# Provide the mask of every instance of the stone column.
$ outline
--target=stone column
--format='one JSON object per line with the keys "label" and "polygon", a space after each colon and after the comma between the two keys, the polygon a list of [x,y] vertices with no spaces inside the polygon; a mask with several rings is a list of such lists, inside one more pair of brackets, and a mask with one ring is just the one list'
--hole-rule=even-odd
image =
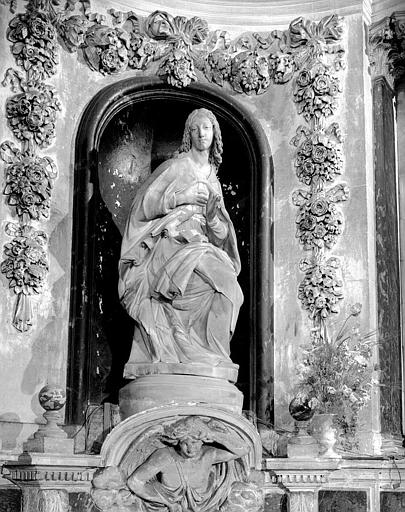
{"label": "stone column", "polygon": [[378,327],[378,343],[380,378],[379,394],[380,404],[380,427],[383,438],[382,445],[383,452],[388,453],[402,451],[402,372],[401,313],[400,309],[401,299],[399,258],[398,201],[395,136],[396,130],[394,112],[395,82],[397,75],[395,70],[396,16],[392,15],[371,27],[371,53],[370,57],[373,82],[374,165],[375,189],[376,252]]}

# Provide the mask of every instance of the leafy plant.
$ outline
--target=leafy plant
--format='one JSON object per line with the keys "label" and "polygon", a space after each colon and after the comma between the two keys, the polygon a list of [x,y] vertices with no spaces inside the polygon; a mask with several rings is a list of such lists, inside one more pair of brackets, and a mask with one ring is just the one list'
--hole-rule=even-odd
{"label": "leafy plant", "polygon": [[312,330],[310,342],[303,346],[304,360],[298,365],[299,389],[299,395],[307,400],[311,407],[316,409],[317,413],[336,413],[336,421],[343,435],[342,444],[345,449],[352,449],[356,447],[355,435],[357,430],[359,413],[371,398],[371,392],[373,383],[372,376],[373,369],[370,364],[372,349],[374,342],[374,333],[361,334],[358,323],[353,324],[352,320],[361,313],[361,304],[356,304],[350,308],[350,312],[336,336],[332,338],[328,335],[324,323]]}

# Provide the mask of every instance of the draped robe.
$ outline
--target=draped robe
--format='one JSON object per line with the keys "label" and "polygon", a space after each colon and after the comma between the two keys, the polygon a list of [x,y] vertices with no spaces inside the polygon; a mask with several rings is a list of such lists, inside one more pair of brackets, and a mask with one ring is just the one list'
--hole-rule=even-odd
{"label": "draped robe", "polygon": [[[169,363],[206,364],[212,366],[232,366],[229,356],[229,343],[234,330],[243,295],[237,281],[240,265],[234,228],[224,205],[221,188],[213,170],[208,178],[202,180],[192,159],[185,153],[174,159],[166,161],[146,180],[134,198],[123,237],[119,267],[119,294],[121,302],[129,314],[136,322],[133,344],[129,363]],[[206,222],[205,207],[194,205],[176,205],[176,194],[201,181],[220,199],[215,222]]]}

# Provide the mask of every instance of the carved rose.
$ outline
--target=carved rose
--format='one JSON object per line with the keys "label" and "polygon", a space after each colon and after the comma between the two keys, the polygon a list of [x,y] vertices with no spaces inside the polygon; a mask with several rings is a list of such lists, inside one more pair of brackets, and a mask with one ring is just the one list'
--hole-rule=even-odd
{"label": "carved rose", "polygon": [[295,163],[297,176],[299,180],[307,185],[317,182],[328,182],[332,181],[343,172],[343,158],[341,149],[326,135],[320,136],[314,135],[311,137],[306,138],[302,144],[298,147]]}
{"label": "carved rose", "polygon": [[90,27],[86,34],[83,51],[84,56],[87,62],[92,69],[105,75],[118,73],[124,70],[128,63],[128,34],[119,28],[113,29],[107,26],[95,24]]}
{"label": "carved rose", "polygon": [[318,199],[314,201],[313,201],[310,207],[310,209],[311,213],[317,216],[321,216],[325,214],[325,213],[329,211],[329,205],[327,201],[323,199]]}
{"label": "carved rose", "polygon": [[55,135],[55,131],[56,111],[61,109],[59,100],[55,97],[53,89],[46,85],[42,85],[36,90],[32,90],[14,96],[9,99],[6,104],[6,111],[10,126],[15,136],[21,140],[33,140],[39,147],[43,148],[50,145]]}
{"label": "carved rose", "polygon": [[298,86],[301,87],[307,87],[310,83],[311,85],[312,80],[310,72],[307,70],[302,70],[298,75],[296,81]]}
{"label": "carved rose", "polygon": [[28,10],[25,14],[19,14],[11,20],[7,33],[8,40],[12,42],[12,52],[16,60],[17,64],[24,68],[28,75],[28,80],[35,81],[40,81],[54,74],[58,63],[58,54],[56,40],[56,31],[45,13],[37,11]]}
{"label": "carved rose", "polygon": [[294,95],[294,101],[297,103],[298,113],[303,115],[307,122],[314,118],[324,118],[334,114],[337,107],[337,103],[336,96],[341,90],[338,79],[332,72],[332,68],[322,64],[319,64],[310,69],[305,69],[300,72],[295,80]]}
{"label": "carved rose", "polygon": [[305,250],[311,250],[317,247],[320,248],[325,247],[330,248],[336,243],[338,236],[343,232],[343,215],[334,203],[332,199],[322,198],[316,198],[301,202],[300,211],[296,219],[297,227],[297,231],[296,235],[299,239]]}

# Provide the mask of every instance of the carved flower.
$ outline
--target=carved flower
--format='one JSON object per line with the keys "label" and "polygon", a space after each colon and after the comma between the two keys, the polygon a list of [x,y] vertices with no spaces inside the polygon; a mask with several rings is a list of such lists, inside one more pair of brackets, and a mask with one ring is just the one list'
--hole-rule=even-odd
{"label": "carved flower", "polygon": [[308,86],[312,82],[312,78],[310,72],[307,70],[302,70],[298,75],[296,81],[298,86],[304,88]]}
{"label": "carved flower", "polygon": [[264,57],[259,55],[255,52],[246,51],[238,54],[232,59],[231,70],[231,83],[235,90],[248,94],[255,92],[257,94],[263,93],[270,84],[270,74],[267,59]]}
{"label": "carved flower", "polygon": [[324,162],[327,157],[328,153],[328,151],[324,145],[318,144],[313,147],[312,153],[312,157],[313,161],[317,163],[321,163]]}
{"label": "carved flower", "polygon": [[26,235],[21,234],[17,236],[9,243],[4,246],[4,251],[6,258],[1,264],[1,272],[4,273],[9,280],[9,286],[16,293],[22,293],[29,295],[40,293],[45,281],[49,268],[46,253],[43,246],[35,239],[36,232],[32,227]]}
{"label": "carved flower", "polygon": [[303,115],[308,122],[313,118],[324,118],[333,114],[337,107],[336,97],[340,90],[338,78],[332,74],[332,69],[323,64],[319,64],[310,70],[305,69],[300,72],[295,81],[294,92],[294,101],[297,103],[298,113]]}
{"label": "carved flower", "polygon": [[314,236],[317,238],[321,239],[327,234],[327,230],[323,224],[321,223],[317,225],[314,230]]}
{"label": "carved flower", "polygon": [[100,56],[101,64],[102,68],[108,72],[113,73],[120,67],[120,61],[118,51],[116,48],[108,48],[102,52]]}
{"label": "carved flower", "polygon": [[12,97],[7,101],[6,108],[7,116],[11,128],[15,136],[21,140],[32,140],[42,148],[49,146],[55,135],[56,110],[60,110],[60,105],[59,100],[55,97],[52,89],[48,86],[43,85],[37,90],[33,90],[16,95]]}
{"label": "carved flower", "polygon": [[312,202],[310,210],[316,216],[321,216],[325,214],[329,209],[329,205],[327,201],[323,199],[319,198]]}
{"label": "carved flower", "polygon": [[241,76],[241,80],[242,88],[248,93],[254,90],[258,87],[259,81],[259,77],[257,71],[254,69],[247,69],[242,71]]}
{"label": "carved flower", "polygon": [[53,186],[53,181],[56,177],[56,168],[50,158],[41,158],[37,156],[25,156],[18,161],[7,166],[6,169],[6,185],[3,193],[8,196],[8,203],[12,206],[16,207],[17,215],[25,221],[42,217],[49,217],[49,199],[51,195],[51,190]]}
{"label": "carved flower", "polygon": [[87,30],[83,50],[83,55],[90,68],[105,75],[118,73],[124,70],[128,63],[128,52],[127,48],[129,45],[128,34],[120,28],[113,29],[105,25],[94,24]]}
{"label": "carved flower", "polygon": [[188,54],[181,50],[175,48],[171,53],[167,59],[161,65],[158,72],[159,75],[166,75],[169,84],[179,88],[186,87],[193,81],[197,80],[194,69],[194,65],[192,60]]}
{"label": "carved flower", "polygon": [[325,94],[329,91],[331,83],[331,82],[330,78],[326,75],[321,75],[316,77],[313,83],[314,90],[315,90],[317,94],[321,95]]}
{"label": "carved flower", "polygon": [[56,32],[47,15],[43,12],[29,10],[24,14],[20,14],[11,20],[7,34],[8,39],[13,43],[12,52],[18,65],[22,66],[27,73],[29,81],[40,81],[56,73],[56,68],[58,61],[58,52],[56,42]]}
{"label": "carved flower", "polygon": [[310,156],[312,153],[313,145],[311,140],[310,139],[306,139],[299,149],[299,152],[307,156]]}
{"label": "carved flower", "polygon": [[327,318],[330,314],[339,312],[338,302],[343,298],[342,293],[342,281],[338,278],[337,273],[336,262],[331,263],[331,259],[321,264],[315,263],[311,264],[305,274],[305,276],[298,289],[298,297],[301,301],[304,308],[310,312],[311,318]]}
{"label": "carved flower", "polygon": [[313,230],[316,225],[317,221],[316,220],[312,215],[308,214],[301,220],[300,227],[303,230]]}

